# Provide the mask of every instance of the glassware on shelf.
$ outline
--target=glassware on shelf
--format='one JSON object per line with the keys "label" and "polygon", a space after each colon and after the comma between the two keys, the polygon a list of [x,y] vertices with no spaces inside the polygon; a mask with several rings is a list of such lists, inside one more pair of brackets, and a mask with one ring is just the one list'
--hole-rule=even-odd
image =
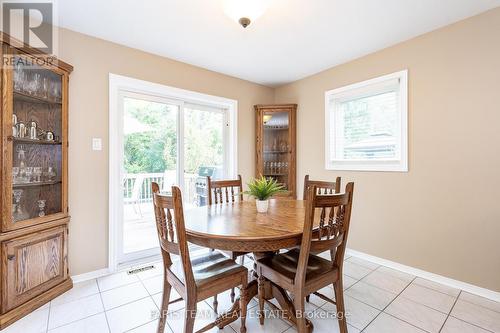
{"label": "glassware on shelf", "polygon": [[46,176],[46,180],[52,182],[56,180],[56,176],[57,176],[55,169],[52,167],[48,167],[47,169]]}
{"label": "glassware on shelf", "polygon": [[54,81],[50,80],[49,83],[49,93],[55,101],[56,100],[60,100],[61,98],[61,82],[59,81]]}
{"label": "glassware on shelf", "polygon": [[33,169],[33,167],[25,167],[25,175],[26,179],[25,182],[29,183],[30,182],[32,181]]}
{"label": "glassware on shelf", "polygon": [[27,131],[26,126],[23,121],[18,121],[16,125],[16,136],[20,138],[25,138],[27,134]]}
{"label": "glassware on shelf", "polygon": [[21,81],[21,83],[19,91],[25,93],[29,90],[29,79],[27,73],[26,73]]}
{"label": "glassware on shelf", "polygon": [[33,180],[36,182],[41,182],[42,174],[42,168],[40,167],[34,167],[33,170]]}
{"label": "glassware on shelf", "polygon": [[42,81],[42,97],[44,98],[48,98],[50,97],[49,90],[49,79],[46,77],[44,77]]}
{"label": "glassware on shelf", "polygon": [[33,76],[33,95],[38,96],[36,97],[42,96],[42,78],[40,74],[39,73],[35,73]]}
{"label": "glassware on shelf", "polygon": [[283,152],[287,151],[287,144],[285,140],[282,140],[280,146],[280,151]]}
{"label": "glassware on shelf", "polygon": [[29,214],[23,210],[20,203],[23,192],[23,190],[21,189],[17,189],[13,191],[13,195],[14,199],[12,216],[14,221],[25,220],[29,218]]}
{"label": "glassware on shelf", "polygon": [[14,80],[14,90],[20,92],[24,92],[27,88],[27,84],[28,78],[27,74],[25,70],[19,70],[18,73],[17,79]]}
{"label": "glassware on shelf", "polygon": [[13,179],[12,180],[14,184],[18,182],[19,172],[19,167],[13,167],[12,170],[12,175]]}
{"label": "glassware on shelf", "polygon": [[14,114],[12,116],[12,133],[13,137],[17,137],[18,136],[17,131],[17,125],[18,119],[17,121],[17,116],[18,115]]}
{"label": "glassware on shelf", "polygon": [[39,209],[38,216],[41,217],[45,216],[45,214],[46,200],[41,199],[37,201],[38,209]]}
{"label": "glassware on shelf", "polygon": [[37,122],[33,120],[30,121],[26,124],[18,119],[17,115],[13,114],[12,121],[13,125],[12,132],[14,137],[19,138],[28,138],[32,140],[41,140],[40,139],[47,141],[59,141],[59,136],[56,136],[54,132],[50,130],[44,130],[39,127]]}
{"label": "glassware on shelf", "polygon": [[45,140],[48,141],[54,141],[54,137],[55,137],[53,132],[51,131],[46,131],[45,134]]}
{"label": "glassware on shelf", "polygon": [[25,151],[26,153],[25,146],[23,145],[19,145],[17,149],[19,162],[19,167],[21,168],[25,167]]}
{"label": "glassware on shelf", "polygon": [[19,204],[20,202],[21,197],[23,192],[23,190],[18,189],[13,191],[14,201],[15,204]]}
{"label": "glassware on shelf", "polygon": [[26,178],[26,173],[25,154],[25,150],[26,152],[24,145],[19,145],[17,149],[18,154],[19,172],[17,177],[17,183],[23,183],[27,181]]}
{"label": "glassware on shelf", "polygon": [[26,173],[26,167],[19,167],[19,172],[17,177],[16,178],[16,182],[14,183],[18,184],[27,183],[28,181],[28,179]]}
{"label": "glassware on shelf", "polygon": [[264,174],[269,175],[286,175],[288,172],[289,162],[281,161],[264,161],[263,164]]}
{"label": "glassware on shelf", "polygon": [[13,75],[14,91],[16,91],[31,96],[59,101],[61,100],[62,86],[60,80],[54,80],[37,70],[24,70],[20,61],[14,65]]}
{"label": "glassware on shelf", "polygon": [[38,138],[38,126],[36,122],[36,121],[31,120],[28,124],[29,130],[29,138],[33,140],[37,140]]}
{"label": "glassware on shelf", "polygon": [[28,75],[23,85],[23,92],[29,95],[35,95],[37,88],[37,84],[34,77],[32,73],[30,74],[32,75]]}

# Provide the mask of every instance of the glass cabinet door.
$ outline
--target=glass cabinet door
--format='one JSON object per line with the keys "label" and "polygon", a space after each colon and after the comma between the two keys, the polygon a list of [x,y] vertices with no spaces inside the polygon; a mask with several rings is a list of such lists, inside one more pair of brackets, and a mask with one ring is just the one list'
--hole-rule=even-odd
{"label": "glass cabinet door", "polygon": [[12,91],[12,133],[8,140],[12,142],[11,150],[12,158],[11,182],[12,194],[12,220],[13,228],[22,227],[44,221],[50,215],[63,212],[63,103],[63,75],[51,70],[29,64],[20,56],[15,56],[13,67],[11,85],[7,91]]}
{"label": "glass cabinet door", "polygon": [[276,197],[296,198],[296,118],[297,104],[259,104],[254,106],[256,113],[256,177],[264,176],[275,179],[278,183],[282,184],[286,192]]}
{"label": "glass cabinet door", "polygon": [[271,112],[265,111],[263,114],[263,175],[266,177],[270,177],[275,179],[284,186],[284,189],[289,190],[290,149],[291,149],[290,143],[289,126],[289,112],[286,111],[280,112],[275,111]]}

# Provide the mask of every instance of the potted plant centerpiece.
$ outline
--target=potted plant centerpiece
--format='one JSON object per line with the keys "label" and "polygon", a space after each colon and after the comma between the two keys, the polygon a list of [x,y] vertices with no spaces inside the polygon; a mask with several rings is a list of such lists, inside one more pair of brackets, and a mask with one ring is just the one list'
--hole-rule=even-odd
{"label": "potted plant centerpiece", "polygon": [[247,185],[248,185],[249,190],[244,192],[244,193],[253,197],[256,199],[256,205],[258,213],[266,213],[268,209],[269,203],[269,198],[278,193],[286,192],[283,186],[281,185],[274,179],[261,176],[260,178],[256,178],[251,180]]}

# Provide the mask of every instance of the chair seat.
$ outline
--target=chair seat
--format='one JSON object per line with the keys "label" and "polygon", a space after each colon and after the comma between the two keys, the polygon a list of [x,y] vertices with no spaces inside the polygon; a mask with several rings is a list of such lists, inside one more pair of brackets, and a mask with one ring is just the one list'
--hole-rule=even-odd
{"label": "chair seat", "polygon": [[[202,287],[221,279],[241,272],[241,274],[247,274],[247,269],[243,266],[239,265],[235,261],[228,258],[221,253],[215,251],[191,259],[191,263],[195,282],[198,287]],[[175,261],[170,268],[170,269],[175,276],[185,285],[183,270],[182,272],[182,265],[180,261]]]}
{"label": "chair seat", "polygon": [[[274,282],[275,278],[286,282],[291,285],[294,283],[300,253],[299,249],[293,249],[286,252],[269,257],[262,258],[257,261],[258,271],[260,275],[260,271],[267,278]],[[306,273],[306,284],[311,282],[319,278],[323,278],[325,274],[332,275],[338,274],[338,268],[333,266],[331,262],[321,257],[311,254],[310,253]]]}

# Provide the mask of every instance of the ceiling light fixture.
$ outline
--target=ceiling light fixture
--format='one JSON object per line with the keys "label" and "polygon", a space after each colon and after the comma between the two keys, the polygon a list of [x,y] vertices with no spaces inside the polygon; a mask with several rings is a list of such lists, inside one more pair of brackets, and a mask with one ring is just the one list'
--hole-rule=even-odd
{"label": "ceiling light fixture", "polygon": [[245,28],[253,22],[263,14],[269,5],[270,0],[224,0],[223,4],[224,8],[224,12],[232,19],[237,22],[244,28]]}

